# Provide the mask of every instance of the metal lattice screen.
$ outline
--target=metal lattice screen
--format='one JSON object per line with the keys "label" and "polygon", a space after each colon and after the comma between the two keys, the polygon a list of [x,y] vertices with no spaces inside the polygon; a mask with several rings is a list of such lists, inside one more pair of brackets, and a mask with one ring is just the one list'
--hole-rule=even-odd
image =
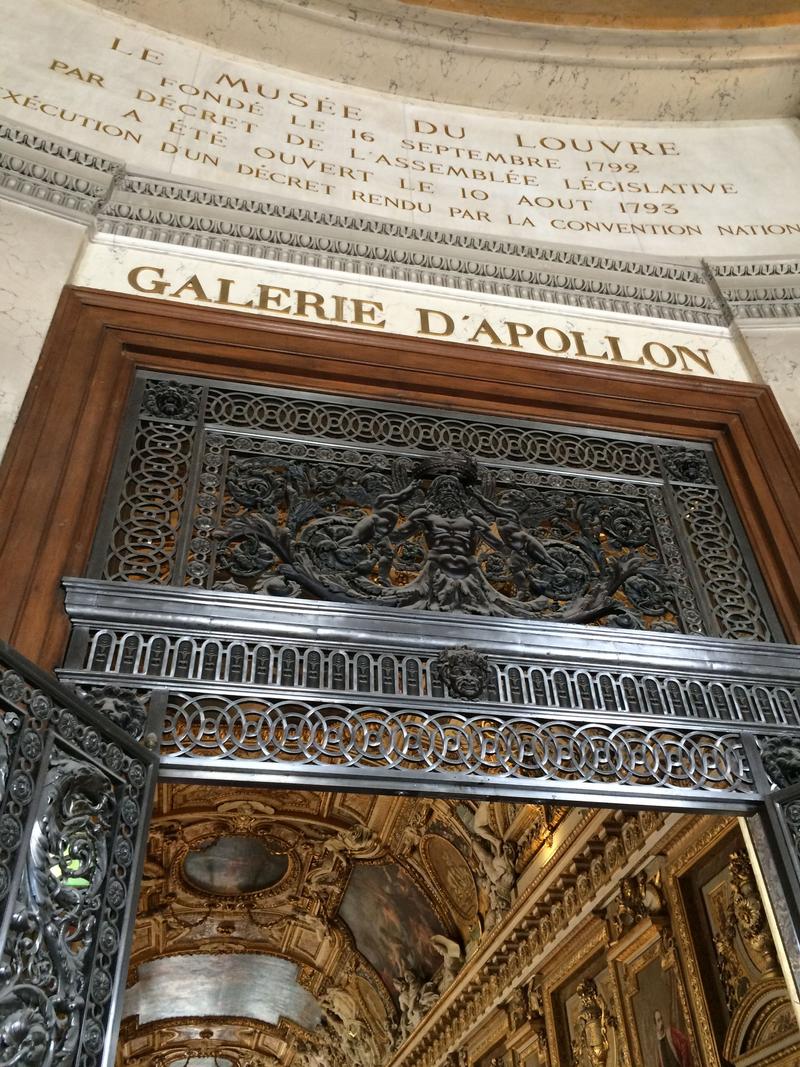
{"label": "metal lattice screen", "polygon": [[565,430],[517,421],[482,418],[216,383],[152,377],[140,380],[89,574],[98,578],[427,611],[571,622],[665,633],[693,633],[765,642],[781,636],[710,450],[702,446]]}
{"label": "metal lattice screen", "polygon": [[87,576],[66,582],[73,634],[63,676],[90,693],[113,681],[148,703],[151,722],[161,721],[162,773],[324,787],[437,790],[480,789],[488,795],[530,798],[539,794],[577,802],[690,804],[746,810],[757,798],[744,735],[787,734],[800,729],[800,695],[792,650],[787,650],[710,446],[202,380],[151,374],[137,378]]}

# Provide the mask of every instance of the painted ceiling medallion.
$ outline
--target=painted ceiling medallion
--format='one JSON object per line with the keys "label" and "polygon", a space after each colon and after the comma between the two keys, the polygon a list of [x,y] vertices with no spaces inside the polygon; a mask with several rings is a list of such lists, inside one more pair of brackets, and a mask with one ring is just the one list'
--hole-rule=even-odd
{"label": "painted ceiling medallion", "polygon": [[448,898],[459,915],[464,920],[474,922],[478,909],[478,894],[474,878],[465,859],[456,847],[444,837],[436,834],[429,834],[422,840],[422,852],[438,883],[444,887]]}
{"label": "painted ceiling medallion", "polygon": [[202,891],[222,895],[235,895],[258,892],[277,884],[283,877],[288,869],[289,861],[287,856],[277,851],[261,838],[250,836],[220,836],[209,844],[188,852],[183,863],[183,873],[186,880],[191,886]]}

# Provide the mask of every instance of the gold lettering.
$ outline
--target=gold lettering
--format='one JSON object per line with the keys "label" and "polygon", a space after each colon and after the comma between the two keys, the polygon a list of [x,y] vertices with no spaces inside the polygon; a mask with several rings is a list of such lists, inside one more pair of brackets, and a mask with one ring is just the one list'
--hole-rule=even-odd
{"label": "gold lettering", "polygon": [[[536,332],[536,342],[547,351],[556,354],[562,354],[568,351],[571,343],[568,335],[559,329],[554,327],[544,327]],[[548,342],[548,335],[551,333],[555,334],[557,338],[555,346]]]}
{"label": "gold lettering", "polygon": [[79,67],[70,65],[70,64],[58,59],[53,59],[50,65],[49,69],[65,75],[69,77],[75,77],[82,82],[104,88],[104,79],[102,75],[89,71],[82,71]]}
{"label": "gold lettering", "polygon": [[696,351],[681,345],[675,345],[674,349],[681,361],[684,371],[688,373],[694,373],[693,368],[689,365],[692,362],[696,363],[711,375],[716,375],[712,366],[708,350],[704,348],[699,348]]}
{"label": "gold lettering", "polygon": [[[454,322],[451,316],[443,312],[434,309],[422,308],[416,308],[419,318],[419,327],[416,333],[436,337],[443,337],[452,335],[454,331]],[[445,328],[441,329],[433,329],[432,326],[431,316],[436,316],[444,321],[440,324]]]}
{"label": "gold lettering", "polygon": [[498,347],[505,347],[505,344],[490,324],[487,319],[483,319],[473,335],[468,339],[469,343],[477,343],[479,338],[483,335],[489,338],[490,343]]}
{"label": "gold lettering", "polygon": [[620,344],[620,338],[614,336],[608,335],[604,338],[609,344],[611,359],[618,362],[627,363],[631,363],[637,365],[644,365],[644,360],[641,356],[636,359],[627,359],[623,356]]}
{"label": "gold lettering", "polygon": [[210,302],[209,297],[207,296],[197,275],[192,275],[180,288],[174,291],[169,295],[173,297],[181,297],[184,292],[188,290],[194,294],[196,300],[204,302]]}
{"label": "gold lettering", "polygon": [[216,302],[220,304],[234,307],[249,308],[253,308],[253,300],[243,303],[230,300],[230,289],[235,284],[234,280],[225,278],[218,278],[219,290],[218,297]]}
{"label": "gold lettering", "polygon": [[257,287],[259,291],[259,299],[258,306],[260,310],[271,311],[281,314],[287,314],[291,313],[291,305],[287,304],[283,306],[279,306],[281,297],[289,299],[291,295],[291,291],[285,288],[277,287],[271,285],[259,284]]}
{"label": "gold lettering", "polygon": [[142,285],[140,282],[140,277],[143,272],[148,271],[154,272],[159,279],[163,279],[164,273],[163,268],[145,265],[134,268],[130,271],[127,277],[128,284],[137,291],[144,293],[152,293],[163,294],[168,287],[170,283],[162,280],[152,280],[149,286]]}
{"label": "gold lettering", "polygon": [[378,328],[383,328],[386,324],[385,319],[378,320],[377,316],[384,313],[383,304],[378,302],[353,298],[352,302],[353,306],[353,323],[356,325],[373,325]]}
{"label": "gold lettering", "polygon": [[300,317],[310,317],[308,313],[309,308],[315,312],[316,318],[327,321],[327,316],[324,310],[324,297],[320,293],[309,291],[298,290],[296,293],[296,315]]}
{"label": "gold lettering", "polygon": [[[642,350],[645,359],[649,362],[656,366],[668,369],[676,365],[677,359],[675,352],[667,345],[656,341],[646,342]],[[657,359],[657,353],[662,353]]]}

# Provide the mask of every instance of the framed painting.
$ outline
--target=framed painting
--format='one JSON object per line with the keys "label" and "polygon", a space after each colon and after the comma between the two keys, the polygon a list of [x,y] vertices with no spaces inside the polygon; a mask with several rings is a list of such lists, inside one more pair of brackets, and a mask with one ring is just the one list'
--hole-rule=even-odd
{"label": "framed painting", "polygon": [[686,995],[679,969],[672,935],[667,925],[651,921],[646,924],[637,937],[628,942],[616,957],[615,963],[633,1067],[702,1067]]}

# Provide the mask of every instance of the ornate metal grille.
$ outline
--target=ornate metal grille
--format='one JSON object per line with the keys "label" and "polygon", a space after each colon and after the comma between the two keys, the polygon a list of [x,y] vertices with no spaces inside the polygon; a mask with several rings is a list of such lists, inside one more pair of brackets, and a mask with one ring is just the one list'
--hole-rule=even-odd
{"label": "ornate metal grille", "polygon": [[796,649],[786,647],[710,448],[694,444],[607,434],[220,383],[153,375],[137,380],[87,578],[65,581],[73,633],[62,677],[91,695],[113,692],[147,704],[151,723],[160,725],[162,775],[327,788],[477,795],[513,799],[761,813],[765,838],[779,861],[769,881],[780,907],[800,930],[800,754],[800,682]]}
{"label": "ornate metal grille", "polygon": [[609,803],[699,803],[747,808],[757,796],[746,751],[749,735],[790,733],[800,728],[800,701],[794,660],[786,651],[710,449],[675,441],[648,440],[503,420],[153,375],[138,379],[88,577],[67,581],[67,606],[75,627],[63,676],[90,693],[113,682],[146,701],[160,729],[163,772],[361,788],[444,790],[478,787],[508,797],[543,795]]}
{"label": "ornate metal grille", "polygon": [[538,425],[316,397],[153,376],[138,383],[132,416],[90,573],[108,579],[415,610],[582,623],[624,629],[702,634],[765,641],[780,635],[708,449],[699,446],[566,431]]}
{"label": "ornate metal grille", "polygon": [[0,903],[4,908],[0,932],[0,1047],[4,1064],[99,1067],[113,1061],[113,1037],[118,993],[124,986],[127,932],[135,904],[141,834],[146,833],[156,758],[115,725],[0,644]]}

